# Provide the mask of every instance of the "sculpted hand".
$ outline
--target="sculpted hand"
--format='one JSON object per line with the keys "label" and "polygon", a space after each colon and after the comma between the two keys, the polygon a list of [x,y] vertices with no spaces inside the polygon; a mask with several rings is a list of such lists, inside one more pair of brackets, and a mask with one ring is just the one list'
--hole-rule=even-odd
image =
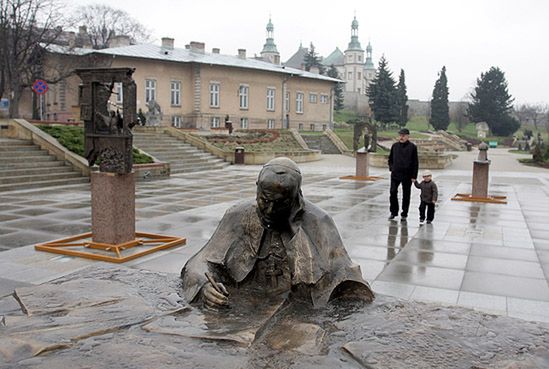
{"label": "sculpted hand", "polygon": [[229,293],[225,287],[222,283],[216,283],[217,290],[209,281],[203,286],[202,291],[202,295],[205,306],[216,308],[224,306],[228,306],[228,297]]}

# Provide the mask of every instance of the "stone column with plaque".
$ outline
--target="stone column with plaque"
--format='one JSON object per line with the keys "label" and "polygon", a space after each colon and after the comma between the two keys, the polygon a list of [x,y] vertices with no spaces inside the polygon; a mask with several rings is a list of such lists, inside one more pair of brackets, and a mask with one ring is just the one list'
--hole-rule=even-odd
{"label": "stone column with plaque", "polygon": [[[118,263],[127,261],[152,252],[186,243],[184,238],[146,233],[138,233],[135,229],[135,181],[133,168],[133,136],[131,130],[137,122],[136,103],[136,85],[132,77],[135,68],[92,68],[76,70],[76,74],[81,78],[82,84],[79,89],[80,117],[84,124],[84,154],[91,168],[91,194],[92,232],[70,237],[65,239],[37,245],[35,249]],[[74,250],[78,246],[86,248],[86,251]]]}

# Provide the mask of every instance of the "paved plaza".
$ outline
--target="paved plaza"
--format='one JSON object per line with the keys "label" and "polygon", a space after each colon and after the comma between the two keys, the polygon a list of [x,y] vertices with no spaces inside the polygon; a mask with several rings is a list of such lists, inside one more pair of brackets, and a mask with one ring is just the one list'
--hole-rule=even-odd
{"label": "paved plaza", "polygon": [[[304,195],[333,216],[351,258],[361,266],[364,277],[371,283],[375,292],[405,299],[435,302],[470,307],[487,312],[549,323],[549,171],[520,165],[516,159],[521,156],[509,153],[504,149],[495,149],[488,152],[491,161],[489,194],[507,196],[508,203],[504,205],[451,201],[453,194],[471,192],[472,163],[478,152],[461,152],[450,168],[432,171],[439,190],[439,198],[434,224],[419,227],[418,215],[419,191],[412,187],[412,200],[408,222],[388,221],[389,171],[372,167],[370,174],[384,177],[376,182],[340,180],[340,176],[354,174],[355,162],[351,157],[325,155],[321,161],[301,164]],[[255,181],[261,166],[231,166],[223,170],[175,175],[168,179],[138,182],[136,190],[137,231],[187,237],[187,245],[134,260],[124,264],[130,267],[166,273],[178,273],[189,257],[201,248],[213,233],[225,210],[240,200],[255,196]],[[11,293],[14,287],[46,282],[98,262],[35,251],[34,244],[90,231],[90,193],[88,184],[31,190],[0,192],[0,297]]]}

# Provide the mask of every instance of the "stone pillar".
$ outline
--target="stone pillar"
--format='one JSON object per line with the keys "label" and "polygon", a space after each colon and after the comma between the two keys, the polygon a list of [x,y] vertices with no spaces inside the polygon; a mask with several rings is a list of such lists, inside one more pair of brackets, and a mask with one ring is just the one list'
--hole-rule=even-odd
{"label": "stone pillar", "polygon": [[368,152],[361,149],[356,152],[356,176],[366,177],[369,176]]}
{"label": "stone pillar", "polygon": [[91,181],[92,217],[92,238],[94,242],[113,244],[118,244],[134,240],[135,238],[135,184],[134,173],[120,174],[104,172],[91,172]]}
{"label": "stone pillar", "polygon": [[473,170],[472,191],[472,197],[479,197],[484,198],[488,197],[489,169],[490,161],[478,161],[478,160],[474,162]]}

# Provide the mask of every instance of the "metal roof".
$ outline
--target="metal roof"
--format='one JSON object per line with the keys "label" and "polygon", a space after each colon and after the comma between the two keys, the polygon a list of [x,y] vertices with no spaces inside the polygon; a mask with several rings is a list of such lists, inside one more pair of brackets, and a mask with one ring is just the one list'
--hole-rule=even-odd
{"label": "metal roof", "polygon": [[93,50],[91,53],[157,60],[185,63],[196,63],[232,67],[259,70],[264,71],[298,76],[308,78],[333,82],[341,82],[340,80],[326,76],[289,67],[274,64],[254,59],[242,58],[230,55],[204,53],[196,52],[189,49],[183,49],[177,48],[169,49],[159,46],[151,44],[141,44],[121,47],[98,50]]}

